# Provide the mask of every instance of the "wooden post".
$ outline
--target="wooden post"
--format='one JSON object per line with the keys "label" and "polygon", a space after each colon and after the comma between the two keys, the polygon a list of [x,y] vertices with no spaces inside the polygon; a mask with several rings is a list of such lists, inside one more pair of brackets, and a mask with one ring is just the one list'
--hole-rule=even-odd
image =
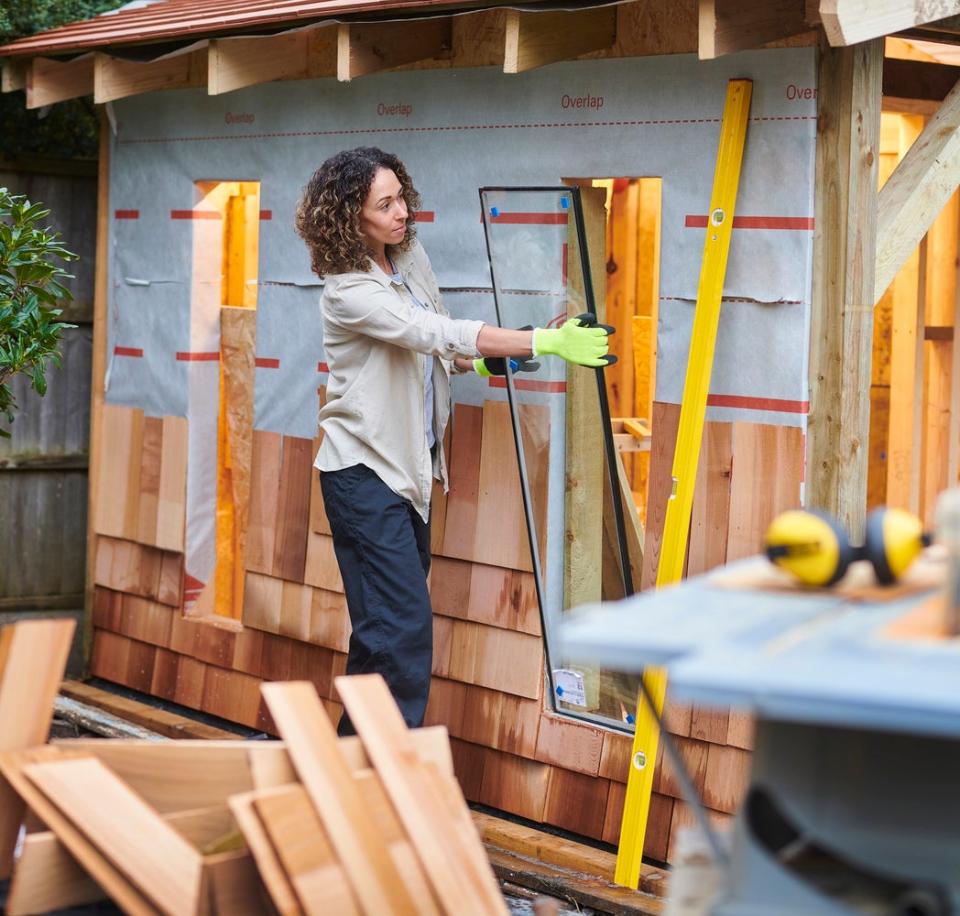
{"label": "wooden post", "polygon": [[863,534],[866,498],[873,310],[880,113],[883,57],[883,40],[877,39],[853,47],[821,50],[818,102],[818,134],[816,172],[816,228],[814,243],[810,369],[811,405],[807,443],[807,503],[834,512],[856,540]]}
{"label": "wooden post", "polygon": [[100,124],[94,302],[90,426],[89,435],[87,552],[82,635],[84,667],[88,667],[92,646],[92,621],[96,551],[96,538],[94,526],[98,501],[98,468],[101,457],[100,436],[104,398],[104,381],[106,364],[109,237],[109,201],[110,125],[102,108],[99,112]]}
{"label": "wooden post", "polygon": [[[595,370],[571,365],[567,367],[566,412],[566,475],[564,565],[564,608],[600,601],[602,593],[603,491],[607,485]],[[605,190],[584,185],[580,188],[595,303],[599,321],[605,318],[606,277],[605,214]],[[568,318],[586,312],[584,275],[581,269],[577,237],[572,216],[568,236]],[[588,708],[595,711],[599,704],[599,668],[578,665],[584,676]]]}

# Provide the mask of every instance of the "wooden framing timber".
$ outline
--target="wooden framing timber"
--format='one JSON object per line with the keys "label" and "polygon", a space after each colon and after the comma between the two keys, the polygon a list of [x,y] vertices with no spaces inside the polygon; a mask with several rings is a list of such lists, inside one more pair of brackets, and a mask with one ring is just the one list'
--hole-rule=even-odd
{"label": "wooden framing timber", "polygon": [[[909,106],[907,113],[935,113],[939,103],[943,101],[956,84],[960,73],[960,68],[938,63],[888,57],[884,61],[883,81],[884,111],[901,110],[903,106]],[[898,100],[902,105],[891,104],[891,100]],[[922,111],[915,110],[921,103]]]}
{"label": "wooden framing timber", "polygon": [[958,82],[880,191],[878,199],[876,225],[877,239],[873,302],[878,301],[900,268],[917,245],[960,183],[960,82]]}
{"label": "wooden framing timber", "polygon": [[109,224],[110,127],[105,113],[102,109],[99,113],[100,124],[97,187],[96,247],[91,372],[89,457],[91,471],[88,476],[87,515],[87,537],[82,637],[84,668],[88,667],[93,645],[93,612],[97,550],[98,541],[95,529],[95,519],[101,487],[99,476],[96,472],[102,458],[101,444],[105,391],[106,350],[107,346]]}
{"label": "wooden framing timber", "polygon": [[305,29],[273,36],[229,38],[212,40],[208,46],[207,75],[208,95],[218,95],[245,87],[271,81],[329,77],[336,76],[337,46],[337,30],[329,24],[310,29]]}
{"label": "wooden framing timber", "polygon": [[828,40],[832,46],[848,46],[896,32],[931,23],[960,13],[960,0],[820,0],[820,17]]}
{"label": "wooden framing timber", "polygon": [[878,39],[847,49],[823,49],[820,62],[816,172],[816,230],[814,238],[810,373],[811,403],[807,441],[808,504],[835,513],[855,540],[861,538],[864,529],[869,443],[869,399],[874,293],[874,269],[883,41]]}
{"label": "wooden framing timber", "polygon": [[791,37],[810,30],[804,5],[796,0],[771,0],[765,3],[757,3],[752,0],[699,0],[699,36],[698,53],[701,60],[712,59],[729,53],[756,48],[767,42]]}
{"label": "wooden framing timber", "polygon": [[5,59],[2,66],[2,76],[0,76],[0,91],[5,93],[26,88],[27,72],[30,59],[24,58]]}
{"label": "wooden framing timber", "polygon": [[591,52],[605,50],[613,46],[616,39],[617,7],[611,6],[577,11],[531,12],[507,9],[506,18],[504,72],[513,74],[526,71]]}
{"label": "wooden framing timber", "polygon": [[89,95],[93,92],[94,76],[94,54],[85,54],[68,61],[62,61],[40,57],[34,58],[30,63],[26,77],[26,107],[30,109],[42,107],[66,100]]}
{"label": "wooden framing timber", "polygon": [[450,17],[377,23],[340,23],[337,35],[337,80],[344,81],[403,65],[448,55],[452,47],[452,21]]}
{"label": "wooden framing timber", "polygon": [[95,54],[94,79],[94,102],[98,104],[148,92],[172,89],[202,87],[206,85],[207,75],[207,48],[203,47],[196,50],[145,62],[123,60],[100,53]]}

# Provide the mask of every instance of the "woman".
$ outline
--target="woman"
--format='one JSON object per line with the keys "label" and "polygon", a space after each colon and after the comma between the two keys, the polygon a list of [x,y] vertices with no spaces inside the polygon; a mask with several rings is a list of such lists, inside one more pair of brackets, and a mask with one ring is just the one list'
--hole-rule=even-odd
{"label": "woman", "polygon": [[[321,302],[326,357],[329,369],[326,403],[319,415],[324,437],[316,461],[352,625],[347,674],[378,672],[385,678],[409,727],[422,725],[430,685],[432,654],[432,612],[426,582],[430,564],[429,504],[434,477],[448,488],[443,436],[450,413],[449,373],[476,371],[486,375],[503,372],[503,358],[555,354],[571,362],[593,366],[607,363],[607,330],[570,320],[558,329],[508,330],[471,320],[452,320],[441,304],[439,290],[427,256],[415,236],[415,214],[421,200],[401,160],[376,148],[357,148],[330,157],[312,177],[296,212],[296,228],[309,248],[313,270],[325,281]],[[354,733],[346,714],[337,729],[341,735]]]}

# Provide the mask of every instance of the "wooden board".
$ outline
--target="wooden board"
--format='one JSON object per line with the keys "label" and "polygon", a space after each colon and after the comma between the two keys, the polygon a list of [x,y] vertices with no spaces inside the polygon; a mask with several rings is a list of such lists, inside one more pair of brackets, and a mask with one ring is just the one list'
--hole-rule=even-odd
{"label": "wooden board", "polygon": [[679,421],[680,405],[654,401],[652,421],[651,463],[649,477],[643,565],[643,571],[640,585],[641,589],[650,588],[655,584],[668,500],[671,490],[673,456]]}
{"label": "wooden board", "polygon": [[545,817],[545,809],[551,769],[550,765],[471,745],[463,745],[464,749],[480,758],[482,762],[481,778],[475,796],[478,801],[491,807],[508,811],[533,821],[542,822]]}
{"label": "wooden board", "polygon": [[457,403],[452,420],[453,432],[449,463],[449,491],[447,496],[442,555],[473,561],[475,540],[481,452],[483,408]]}
{"label": "wooden board", "polygon": [[[43,830],[26,836],[21,854],[17,861],[6,906],[7,916],[18,916],[79,906],[101,900],[106,896],[101,887],[87,874],[53,832]],[[225,805],[168,814],[164,819],[197,849],[228,833],[233,827],[233,820]]]}
{"label": "wooden board", "polygon": [[63,683],[60,691],[62,695],[115,714],[129,721],[171,738],[182,738],[240,740],[241,735],[144,703],[78,681],[68,680]]}
{"label": "wooden board", "polygon": [[284,436],[283,441],[276,518],[277,530],[274,544],[273,575],[299,583],[304,581],[310,506],[310,487],[313,458],[313,440]]}
{"label": "wooden board", "polygon": [[67,754],[51,746],[28,751],[9,751],[0,753],[0,772],[17,793],[56,835],[73,856],[87,872],[125,912],[134,916],[153,916],[159,912],[138,889],[131,884],[117,867],[90,842],[80,830],[25,775],[24,768],[41,761],[60,761],[67,758]]}
{"label": "wooden board", "polygon": [[280,476],[283,456],[283,437],[277,433],[255,430],[252,441],[250,506],[248,523],[246,569],[272,576],[276,542],[277,512],[277,489]]}
{"label": "wooden board", "polygon": [[256,792],[252,799],[253,806],[274,849],[276,856],[296,894],[301,909],[308,916],[324,916],[329,913],[358,914],[362,912],[359,902],[304,788],[299,785],[290,785],[279,789]]}
{"label": "wooden board", "polygon": [[[26,749],[46,742],[53,715],[53,704],[62,679],[75,629],[73,619],[23,621],[0,629],[0,751]],[[23,803],[11,786],[0,777],[0,878],[9,876],[18,832],[24,813]]]}
{"label": "wooden board", "polygon": [[543,653],[541,639],[526,634],[455,619],[453,623],[450,645],[449,666],[446,675],[453,679],[532,699],[540,699],[543,693]]}
{"label": "wooden board", "polygon": [[506,913],[505,905],[478,842],[474,838],[459,831],[450,816],[448,805],[427,768],[418,764],[412,753],[412,743],[406,727],[383,679],[377,675],[337,678],[336,687],[373,764],[378,772],[443,907],[461,913]]}
{"label": "wooden board", "polygon": [[416,906],[402,877],[397,870],[385,842],[371,820],[367,802],[361,795],[337,746],[336,735],[311,684],[305,682],[265,683],[262,690],[269,709],[288,747],[288,752],[348,876],[364,911],[370,914],[415,913]]}
{"label": "wooden board", "polygon": [[92,757],[28,764],[23,772],[89,840],[135,884],[157,909],[172,916],[195,913],[201,908],[202,855],[100,761]]}
{"label": "wooden board", "polygon": [[254,799],[258,796],[255,791],[232,796],[229,800],[229,806],[242,832],[273,903],[280,916],[301,916],[302,912],[292,885],[283,868],[267,832],[254,807]]}

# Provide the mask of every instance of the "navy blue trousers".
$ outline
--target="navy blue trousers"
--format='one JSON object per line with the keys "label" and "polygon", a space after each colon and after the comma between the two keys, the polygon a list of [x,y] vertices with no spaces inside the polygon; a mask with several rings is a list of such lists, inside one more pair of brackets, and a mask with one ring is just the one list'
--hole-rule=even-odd
{"label": "navy blue trousers", "polygon": [[[380,673],[385,679],[408,727],[422,726],[430,685],[432,658],[432,611],[426,580],[430,565],[430,530],[408,501],[395,494],[373,471],[361,464],[319,475],[352,625],[346,674]],[[340,735],[356,734],[345,712],[337,728]]]}

